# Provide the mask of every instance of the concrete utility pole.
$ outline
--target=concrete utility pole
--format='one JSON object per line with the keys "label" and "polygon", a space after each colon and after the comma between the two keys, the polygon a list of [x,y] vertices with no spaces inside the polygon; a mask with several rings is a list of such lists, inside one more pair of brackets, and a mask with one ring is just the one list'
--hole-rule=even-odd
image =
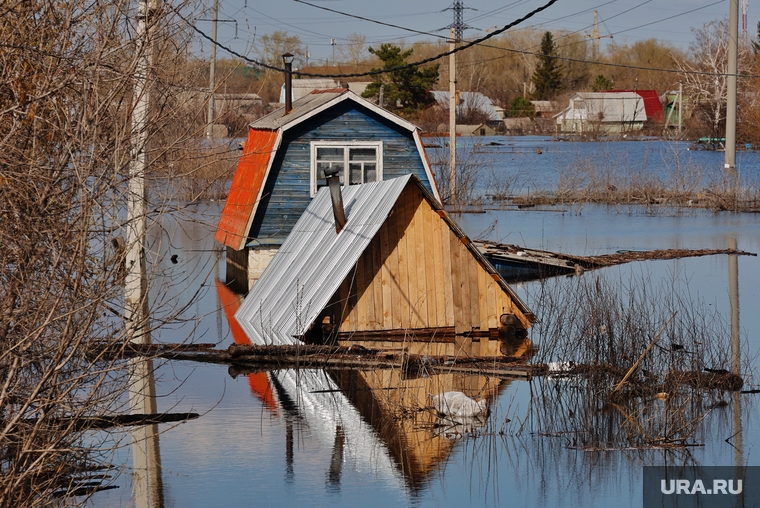
{"label": "concrete utility pole", "polygon": [[[146,216],[145,173],[148,166],[148,121],[150,101],[149,96],[149,73],[153,57],[153,33],[160,11],[160,0],[139,0],[138,6],[136,39],[137,43],[137,64],[135,69],[131,142],[132,142],[127,201],[127,229],[125,293],[125,328],[127,340],[145,345],[151,343],[147,285],[145,242],[147,221]],[[133,492],[137,508],[151,508],[163,505],[163,490],[160,472],[160,457],[157,425],[138,426],[133,433]],[[134,414],[156,414],[156,398],[152,364],[151,360],[129,359],[129,396],[130,412]]]}
{"label": "concrete utility pole", "polygon": [[679,82],[678,105],[678,131],[680,136],[682,129],[682,120],[683,118],[682,114],[683,106],[683,102],[682,98],[683,92],[682,82]]}
{"label": "concrete utility pole", "polygon": [[207,120],[206,136],[210,143],[213,138],[213,130],[215,110],[215,97],[214,97],[216,86],[215,76],[216,60],[217,22],[218,24],[218,0],[214,0],[212,24],[212,30],[211,59],[209,75],[209,94]]}
{"label": "concrete utility pole", "polygon": [[449,182],[450,196],[449,200],[452,204],[456,202],[456,106],[456,53],[452,53],[456,48],[457,42],[454,25],[450,29],[450,51],[452,51],[450,58],[450,68],[449,75],[450,81],[449,96],[449,106],[450,110],[449,121],[450,138],[449,142],[450,154],[450,167]]}
{"label": "concrete utility pole", "polygon": [[138,59],[135,71],[131,138],[132,142],[127,201],[127,224],[125,298],[125,324],[127,339],[134,342],[146,344],[150,342],[148,310],[145,241],[146,232],[145,173],[147,166],[149,95],[148,74],[152,61],[152,43],[151,28],[159,11],[159,0],[140,0],[138,4],[137,27],[136,39],[137,43]]}
{"label": "concrete utility pole", "polygon": [[450,173],[449,177],[450,197],[450,203],[455,203],[457,200],[456,177],[456,107],[457,103],[456,56],[453,52],[456,48],[458,43],[463,40],[463,33],[465,29],[473,28],[464,23],[463,14],[464,9],[468,9],[475,10],[464,6],[463,0],[454,0],[452,6],[446,9],[453,11],[453,23],[449,26],[450,32],[450,50],[452,53],[450,56],[450,70],[449,74],[450,80],[449,98],[450,116],[449,120],[450,139],[449,143],[450,147]]}
{"label": "concrete utility pole", "polygon": [[736,175],[735,157],[736,145],[736,125],[737,103],[738,39],[738,15],[739,7],[738,0],[730,0],[729,25],[728,58],[727,81],[727,94],[725,160],[724,167],[729,174]]}

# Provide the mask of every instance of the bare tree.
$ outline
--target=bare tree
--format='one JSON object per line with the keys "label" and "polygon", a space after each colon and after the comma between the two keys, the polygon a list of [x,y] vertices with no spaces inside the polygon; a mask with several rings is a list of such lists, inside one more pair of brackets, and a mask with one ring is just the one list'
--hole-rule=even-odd
{"label": "bare tree", "polygon": [[[690,59],[681,58],[676,61],[682,73],[684,81],[684,93],[691,98],[695,113],[710,131],[712,136],[717,136],[724,130],[725,114],[725,106],[727,98],[727,77],[728,21],[724,20],[707,22],[702,28],[694,30],[695,40],[690,47]],[[749,73],[749,45],[741,44],[739,50],[739,73]]]}
{"label": "bare tree", "polygon": [[337,48],[338,58],[344,62],[357,67],[363,60],[368,60],[369,54],[366,49],[366,36],[358,33],[351,33],[346,37],[346,41],[338,45]]}
{"label": "bare tree", "polygon": [[[137,44],[134,39],[136,18],[135,3],[123,0],[109,2],[22,0],[6,2],[0,8],[0,187],[0,506],[33,506],[53,504],[53,493],[69,495],[92,480],[103,479],[100,467],[108,464],[113,445],[94,437],[90,430],[102,424],[103,418],[125,410],[123,394],[128,381],[126,364],[118,356],[124,345],[123,245],[125,180],[130,159],[135,67],[141,52],[150,49],[155,57],[147,83],[152,99],[148,121],[148,170],[161,163],[192,127],[169,132],[183,110],[174,107],[181,82],[188,26],[173,16],[171,8],[151,13],[147,20],[154,37],[148,45]],[[74,504],[84,498],[69,498],[60,504]],[[152,201],[150,210],[161,210],[161,202]]]}

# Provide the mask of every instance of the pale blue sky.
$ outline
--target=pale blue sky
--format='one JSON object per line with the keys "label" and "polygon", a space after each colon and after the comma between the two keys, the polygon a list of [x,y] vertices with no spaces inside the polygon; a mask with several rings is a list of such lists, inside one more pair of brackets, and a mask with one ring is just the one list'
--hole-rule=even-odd
{"label": "pale blue sky", "polygon": [[[556,4],[519,26],[552,30],[562,29],[584,33],[591,31],[594,9],[598,9],[600,36],[613,34],[616,42],[623,43],[652,38],[667,40],[685,50],[693,39],[691,28],[698,28],[707,22],[728,17],[729,1],[701,0],[559,0]],[[280,29],[298,36],[309,50],[312,63],[332,58],[331,38],[339,45],[344,44],[349,33],[365,34],[369,45],[403,40],[409,43],[424,39],[432,40],[434,35],[424,36],[399,28],[392,28],[331,13],[291,0],[219,0],[220,10],[219,19],[237,20],[237,38],[235,22],[220,23],[218,41],[250,57],[255,57],[254,45],[257,37]],[[453,22],[450,0],[307,0],[315,4],[410,29],[445,36],[449,32],[441,29]],[[480,38],[489,29],[506,25],[543,4],[545,0],[516,0],[507,2],[492,0],[468,0],[463,4],[471,9],[464,10],[464,21],[475,29],[465,31],[465,38]],[[749,5],[747,35],[755,37],[760,7]],[[201,20],[196,27],[210,35],[212,23]],[[206,55],[210,45],[207,41],[200,46]],[[218,58],[226,58],[224,51],[218,51]],[[601,39],[602,47],[611,39]],[[207,6],[212,6],[212,0],[205,0]],[[741,35],[741,11],[739,31]]]}

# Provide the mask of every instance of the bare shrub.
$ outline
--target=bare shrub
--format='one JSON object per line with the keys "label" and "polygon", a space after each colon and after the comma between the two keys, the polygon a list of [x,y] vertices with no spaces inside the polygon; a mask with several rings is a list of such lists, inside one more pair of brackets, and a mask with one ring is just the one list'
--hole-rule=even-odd
{"label": "bare shrub", "polygon": [[[676,274],[655,286],[648,275],[633,276],[628,280],[616,281],[598,274],[576,278],[553,279],[542,282],[531,296],[531,305],[543,319],[532,330],[532,339],[541,345],[534,361],[552,364],[557,373],[538,381],[536,387],[545,401],[533,408],[541,433],[566,437],[569,445],[589,449],[683,445],[694,438],[706,413],[705,407],[710,400],[720,396],[711,384],[715,379],[701,375],[707,370],[716,371],[728,370],[731,364],[728,325],[723,317],[704,303],[694,300],[688,290],[688,281],[680,280]],[[617,391],[617,386],[626,375],[630,376]]]}
{"label": "bare shrub", "polygon": [[482,196],[476,193],[477,186],[484,172],[493,167],[484,155],[474,149],[474,141],[470,138],[459,138],[457,142],[456,183],[456,196],[452,198],[450,188],[450,166],[449,151],[441,149],[428,152],[436,181],[443,200],[448,203],[454,202],[466,205],[473,205],[482,202]]}
{"label": "bare shrub", "polygon": [[[87,497],[67,497],[83,488],[86,495],[104,481],[115,444],[107,434],[92,432],[100,418],[128,410],[123,394],[128,384],[127,364],[117,359],[126,338],[124,327],[124,245],[117,240],[125,226],[124,203],[129,193],[125,178],[131,163],[135,77],[138,56],[149,47],[154,53],[152,72],[146,84],[151,93],[148,123],[149,168],[177,146],[183,135],[161,136],[180,114],[175,96],[183,89],[188,26],[174,23],[170,10],[150,18],[151,43],[144,45],[132,38],[137,12],[133,3],[34,0],[3,5],[0,24],[4,44],[0,48],[0,283],[0,506],[74,505],[84,503]],[[151,202],[152,217],[158,220],[163,209],[162,201]],[[172,310],[161,314],[171,320]],[[54,502],[53,494],[64,497]]]}

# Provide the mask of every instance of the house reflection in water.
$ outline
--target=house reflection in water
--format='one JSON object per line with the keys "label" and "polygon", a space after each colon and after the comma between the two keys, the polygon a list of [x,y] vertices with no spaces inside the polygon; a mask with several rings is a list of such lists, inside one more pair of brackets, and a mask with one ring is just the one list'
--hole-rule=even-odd
{"label": "house reflection in water", "polygon": [[[442,418],[433,410],[430,395],[450,391],[460,391],[473,398],[485,398],[490,405],[511,381],[460,373],[408,376],[398,369],[360,371],[356,370],[327,371],[316,369],[289,370],[247,374],[252,391],[273,414],[282,415],[286,422],[286,460],[291,482],[293,467],[293,423],[297,421],[297,428],[309,427],[311,439],[317,439],[326,447],[333,450],[325,481],[328,489],[339,490],[343,468],[351,465],[360,470],[371,470],[379,477],[394,483],[403,482],[413,490],[418,489],[437,468],[446,461],[461,436],[461,422]],[[443,342],[357,342],[366,347],[400,348],[422,355],[473,354],[477,356],[487,351],[495,354],[523,355],[526,359],[532,350],[528,339],[510,342],[484,337],[467,343],[471,351],[463,351],[462,344],[442,337]],[[250,339],[232,317],[243,299],[218,281],[217,288],[235,343],[250,344]],[[485,419],[463,422],[471,428],[485,425]]]}

